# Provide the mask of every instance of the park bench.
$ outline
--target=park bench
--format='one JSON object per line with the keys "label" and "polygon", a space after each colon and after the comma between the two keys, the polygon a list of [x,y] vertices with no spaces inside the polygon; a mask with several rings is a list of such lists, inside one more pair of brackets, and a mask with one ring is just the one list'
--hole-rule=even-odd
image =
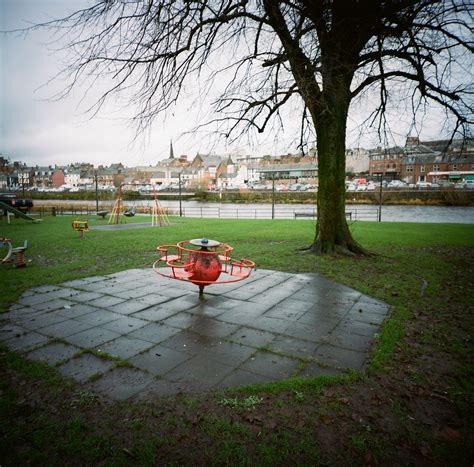
{"label": "park bench", "polygon": [[[316,213],[314,211],[313,213],[309,212],[295,212],[294,214],[294,218],[301,218],[303,217],[314,218],[316,217]],[[347,219],[352,220],[352,212],[346,212],[345,214]]]}
{"label": "park bench", "polygon": [[101,219],[105,219],[105,215],[106,217],[109,213],[109,211],[105,210],[103,211],[97,211],[96,214],[101,217],[103,218]]}

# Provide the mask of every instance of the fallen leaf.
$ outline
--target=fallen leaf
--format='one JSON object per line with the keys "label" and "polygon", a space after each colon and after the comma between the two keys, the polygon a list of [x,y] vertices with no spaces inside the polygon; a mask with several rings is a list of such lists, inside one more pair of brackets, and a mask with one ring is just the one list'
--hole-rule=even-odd
{"label": "fallen leaf", "polygon": [[452,442],[461,439],[461,434],[456,430],[450,427],[446,427],[439,429],[435,429],[433,433],[433,437],[438,440],[440,440]]}
{"label": "fallen leaf", "polygon": [[428,457],[431,455],[432,451],[429,445],[425,444],[423,444],[420,448],[420,452],[424,457]]}

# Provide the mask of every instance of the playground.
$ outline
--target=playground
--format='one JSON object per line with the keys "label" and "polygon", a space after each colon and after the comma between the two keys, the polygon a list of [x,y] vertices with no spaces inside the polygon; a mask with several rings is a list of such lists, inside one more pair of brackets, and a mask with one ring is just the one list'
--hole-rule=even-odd
{"label": "playground", "polygon": [[[191,219],[169,218],[169,225],[117,230],[99,230],[109,224],[99,216],[88,217],[88,229],[81,238],[70,226],[79,216],[50,216],[38,225],[19,218],[2,221],[0,233],[16,246],[28,239],[25,269],[3,264],[0,269],[3,316],[2,330],[16,325],[15,336],[3,334],[2,373],[1,389],[5,400],[1,413],[4,439],[0,452],[5,464],[22,462],[146,464],[161,463],[277,463],[316,464],[338,459],[340,463],[382,464],[394,459],[401,463],[469,463],[472,458],[472,366],[472,301],[473,227],[469,225],[431,225],[359,222],[352,226],[355,237],[378,256],[362,258],[318,258],[297,251],[313,240],[313,222]],[[233,285],[217,284],[206,286],[204,304],[196,284],[158,276],[151,265],[160,258],[156,247],[204,237],[220,240],[233,247],[232,257],[255,260],[256,268],[247,279]],[[134,215],[122,225],[141,225],[151,218]],[[331,346],[352,351],[320,355]],[[340,331],[331,336],[327,326]]]}

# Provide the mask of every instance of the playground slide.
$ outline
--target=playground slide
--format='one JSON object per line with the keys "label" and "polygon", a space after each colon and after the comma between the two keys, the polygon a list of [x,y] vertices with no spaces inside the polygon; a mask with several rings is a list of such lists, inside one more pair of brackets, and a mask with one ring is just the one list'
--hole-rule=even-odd
{"label": "playground slide", "polygon": [[8,211],[22,218],[33,221],[37,221],[33,217],[29,216],[21,211],[5,203],[0,201],[0,209],[6,211],[4,212]]}

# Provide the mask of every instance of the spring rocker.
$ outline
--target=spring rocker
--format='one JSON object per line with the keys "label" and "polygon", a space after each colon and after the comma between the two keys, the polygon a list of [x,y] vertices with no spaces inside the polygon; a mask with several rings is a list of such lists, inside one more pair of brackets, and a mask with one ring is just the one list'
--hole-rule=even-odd
{"label": "spring rocker", "polygon": [[25,252],[28,247],[28,241],[26,240],[24,241],[24,245],[19,247],[13,247],[10,239],[2,237],[0,237],[0,247],[6,246],[8,249],[6,256],[1,260],[1,263],[13,263],[13,267],[19,268],[26,267],[26,263],[24,259]]}
{"label": "spring rocker", "polygon": [[78,232],[79,232],[79,238],[84,238],[84,232],[89,231],[88,222],[88,220],[82,220],[84,221],[78,220],[74,220],[71,225],[74,230]]}
{"label": "spring rocker", "polygon": [[153,269],[157,274],[168,278],[190,282],[199,286],[199,298],[204,300],[204,287],[213,284],[226,284],[240,281],[249,277],[255,266],[254,262],[248,259],[242,259],[238,260],[232,259],[229,255],[234,249],[228,245],[214,240],[204,238],[181,241],[176,245],[159,245],[157,250],[161,257],[153,263]]}

